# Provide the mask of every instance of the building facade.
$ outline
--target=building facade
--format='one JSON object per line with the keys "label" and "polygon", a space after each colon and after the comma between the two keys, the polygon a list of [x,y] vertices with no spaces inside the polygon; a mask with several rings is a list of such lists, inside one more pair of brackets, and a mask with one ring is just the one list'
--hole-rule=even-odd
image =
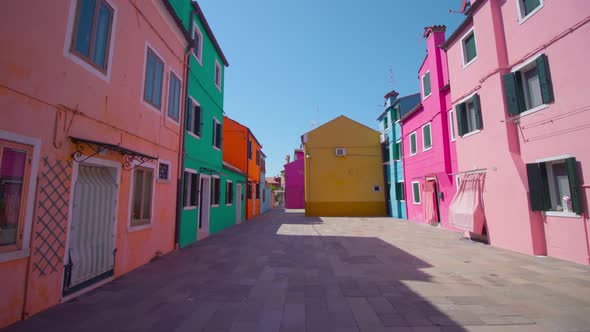
{"label": "building facade", "polygon": [[383,161],[383,170],[385,185],[386,207],[389,216],[400,219],[407,219],[406,197],[405,193],[404,178],[402,134],[402,130],[400,118],[416,107],[420,102],[420,94],[418,93],[398,98],[398,93],[392,90],[385,95],[385,110],[377,119],[381,133],[381,141]]}
{"label": "building facade", "polygon": [[261,163],[260,182],[261,210],[261,214],[266,212],[266,211],[270,210],[271,206],[271,190],[267,187],[266,180],[266,155],[261,151]]}
{"label": "building facade", "polygon": [[304,175],[304,152],[301,148],[294,151],[294,160],[284,165],[285,177],[285,181],[284,185],[285,189],[285,209],[305,209],[305,198]]}
{"label": "building facade", "polygon": [[403,157],[405,181],[405,189],[407,200],[407,219],[414,221],[428,223],[445,228],[453,228],[449,222],[449,207],[457,189],[457,182],[454,174],[457,168],[455,141],[456,136],[454,124],[451,120],[454,112],[451,108],[450,101],[450,86],[446,54],[439,46],[445,42],[445,26],[431,26],[425,28],[424,36],[427,47],[427,52],[419,71],[421,101],[419,105],[401,117],[402,129],[402,145],[406,153]]}
{"label": "building facade", "polygon": [[[581,137],[589,133],[588,108],[585,89],[580,88],[581,79],[590,75],[590,67],[584,64],[590,48],[587,37],[590,32],[589,18],[590,8],[586,2],[573,0],[555,1],[539,0],[522,1],[477,0],[465,12],[467,18],[442,46],[447,49],[449,69],[453,84],[451,98],[456,114],[458,168],[464,181],[451,207],[451,222],[473,233],[486,233],[491,244],[528,254],[552,256],[589,265],[588,186],[583,176],[590,172],[590,151]],[[476,205],[466,203],[473,200]]]}
{"label": "building facade", "polygon": [[[5,3],[0,14],[0,42],[3,48],[0,64],[0,209],[0,272],[4,284],[0,291],[0,327],[9,324],[76,296],[132,270],[174,249],[175,207],[182,117],[184,112],[185,56],[190,39],[163,1],[132,2],[117,0],[70,0],[66,1],[18,1]],[[22,26],[22,17],[29,17],[29,23]]]}
{"label": "building facade", "polygon": [[344,116],[340,116],[301,136],[305,154],[304,163],[305,185],[305,216],[385,216],[386,212],[379,132],[367,127]]}

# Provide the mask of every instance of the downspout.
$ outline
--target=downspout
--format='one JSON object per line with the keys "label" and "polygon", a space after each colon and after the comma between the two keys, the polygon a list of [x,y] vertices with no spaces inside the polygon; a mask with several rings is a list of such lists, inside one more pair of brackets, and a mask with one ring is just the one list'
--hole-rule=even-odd
{"label": "downspout", "polygon": [[[250,204],[248,202],[248,194],[252,195],[251,194],[251,187],[247,187],[250,183],[249,178],[249,165],[248,148],[248,144],[250,135],[250,131],[247,127],[246,140],[247,149],[246,154],[246,188],[247,192],[246,197],[246,214],[245,219],[248,220],[248,212]],[[250,151],[252,150],[251,148]]]}

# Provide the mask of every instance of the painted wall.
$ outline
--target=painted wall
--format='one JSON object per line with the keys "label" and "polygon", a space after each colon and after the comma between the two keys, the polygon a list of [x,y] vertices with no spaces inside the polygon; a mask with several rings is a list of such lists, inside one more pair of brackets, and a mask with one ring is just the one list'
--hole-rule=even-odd
{"label": "painted wall", "polygon": [[[495,0],[485,1],[473,14],[473,23],[464,29],[475,28],[478,58],[464,69],[461,60],[461,46],[458,40],[449,45],[448,54],[450,75],[453,82],[452,99],[454,105],[473,92],[480,94],[483,124],[483,130],[477,134],[464,138],[457,138],[457,153],[460,171],[478,168],[487,168],[484,201],[490,242],[494,245],[530,254],[548,255],[588,264],[588,185],[582,185],[585,215],[581,217],[568,218],[547,216],[543,213],[530,211],[527,174],[525,164],[534,162],[538,159],[566,154],[571,154],[578,159],[580,181],[585,184],[585,176],[589,171],[590,153],[581,139],[589,130],[581,124],[587,123],[587,102],[583,91],[578,88],[590,70],[587,66],[576,66],[571,64],[585,63],[585,56],[590,50],[590,45],[585,41],[590,29],[586,19],[590,11],[588,4],[574,0],[556,2],[546,1],[541,9],[521,24],[519,20],[516,4],[512,1],[502,2]],[[555,101],[537,112],[521,117],[519,124],[508,120],[501,75],[542,53],[548,56]],[[574,27],[585,19],[586,23]]]}
{"label": "painted wall", "polygon": [[295,150],[294,155],[294,160],[284,166],[285,172],[285,208],[290,209],[305,209],[305,197],[304,174],[304,154],[302,150]]}
{"label": "painted wall", "polygon": [[[224,167],[223,171],[220,175],[220,187],[221,189],[220,202],[219,206],[212,206],[210,210],[211,212],[211,222],[209,231],[211,235],[230,227],[237,223],[236,217],[237,213],[237,202],[239,199],[243,199],[241,206],[241,220],[245,220],[245,208],[244,204],[245,200],[245,175],[236,172]],[[228,193],[226,189],[226,184],[228,181],[232,181],[234,190],[232,203],[228,204],[226,200]],[[237,184],[242,184],[241,192],[238,193]]]}
{"label": "painted wall", "polygon": [[[340,116],[335,119],[305,134],[303,140],[305,155],[309,154],[310,158],[305,158],[304,172],[305,176],[305,201],[306,215],[311,216],[382,216],[386,215],[381,149],[379,141],[379,132],[367,127],[344,116]],[[346,157],[336,157],[335,148],[346,148]],[[373,186],[378,186],[380,191],[373,191]]]}
{"label": "painted wall", "polygon": [[[6,276],[0,295],[0,327],[36,313],[60,302],[68,233],[55,232],[55,237],[42,229],[41,221],[69,230],[69,203],[75,180],[74,163],[71,157],[74,147],[68,137],[72,136],[115,144],[171,162],[171,181],[155,184],[151,227],[136,229],[129,227],[131,181],[133,172],[122,170],[119,177],[118,207],[116,213],[116,254],[114,271],[115,277],[122,275],[149,261],[158,251],[165,254],[173,249],[175,210],[168,207],[175,206],[179,126],[166,118],[169,73],[171,69],[182,78],[182,56],[187,42],[158,2],[139,2],[138,7],[154,26],[153,31],[129,1],[109,0],[114,10],[114,20],[107,74],[101,74],[69,51],[71,39],[70,31],[75,15],[75,1],[46,2],[30,0],[6,3],[0,13],[0,42],[3,46],[0,64],[0,83],[10,89],[0,87],[0,138],[10,140],[17,136],[39,142],[37,158],[32,160],[32,170],[37,169],[39,181],[34,193],[39,200],[26,203],[31,210],[27,224],[32,228],[25,241],[31,241],[20,254],[0,254],[0,275]],[[161,112],[153,110],[142,101],[142,85],[145,66],[146,44],[150,45],[165,62]],[[61,180],[69,191],[51,196],[53,202],[65,197],[64,215],[53,222],[45,218],[40,203],[46,196],[40,188],[47,185],[47,180],[41,176],[55,168],[58,162],[64,168]],[[121,167],[125,160],[117,154],[96,157]],[[48,258],[50,263],[43,274],[35,267],[45,261],[43,257]],[[49,256],[46,241],[49,240],[57,254]],[[22,25],[21,17],[30,18],[30,24]],[[25,285],[27,266],[29,283]],[[39,31],[43,31],[43,38],[38,38]],[[26,286],[28,297],[23,298]],[[87,146],[83,153],[91,153]],[[14,26],[20,27],[15,34]]]}
{"label": "painted wall", "polygon": [[[440,224],[443,228],[453,228],[449,223],[448,215],[450,203],[455,195],[457,188],[454,175],[457,165],[455,145],[451,138],[448,114],[450,107],[450,92],[448,88],[443,89],[449,82],[445,70],[447,63],[446,54],[438,47],[445,42],[445,28],[440,26],[426,28],[427,35],[426,40],[427,54],[418,74],[421,89],[422,107],[414,113],[406,118],[402,119],[402,130],[404,155],[403,160],[405,172],[405,191],[407,199],[407,207],[408,219],[419,222],[427,222],[424,213],[424,196],[423,189],[427,178],[436,180],[437,190],[444,196],[437,198]],[[429,123],[431,127],[431,147],[424,149],[424,142],[423,127]],[[419,182],[421,202],[414,204],[412,193],[412,182]],[[427,72],[430,76],[431,93],[426,97],[425,93],[422,78]],[[412,156],[410,152],[410,135],[415,132],[417,139],[417,153]]]}
{"label": "painted wall", "polygon": [[266,161],[266,157],[263,155],[262,157],[263,163],[260,174],[260,188],[261,192],[260,197],[260,204],[261,202],[260,213],[264,213],[269,210],[271,206],[270,203],[270,189],[266,187],[266,172],[265,167]]}

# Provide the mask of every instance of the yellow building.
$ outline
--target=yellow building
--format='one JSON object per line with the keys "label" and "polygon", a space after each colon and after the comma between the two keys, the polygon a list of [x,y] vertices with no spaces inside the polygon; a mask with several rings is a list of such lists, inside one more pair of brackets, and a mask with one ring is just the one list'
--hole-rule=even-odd
{"label": "yellow building", "polygon": [[307,216],[386,216],[386,210],[381,150],[379,132],[343,116],[339,116],[331,121],[303,135],[302,140],[305,153],[305,207]]}

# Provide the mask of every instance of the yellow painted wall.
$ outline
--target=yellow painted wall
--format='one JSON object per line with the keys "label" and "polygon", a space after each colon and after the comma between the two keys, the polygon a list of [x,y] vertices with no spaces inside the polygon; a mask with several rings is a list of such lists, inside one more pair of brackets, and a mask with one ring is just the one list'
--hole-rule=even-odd
{"label": "yellow painted wall", "polygon": [[[386,216],[386,210],[381,150],[378,132],[344,116],[341,116],[329,122],[304,135],[305,165],[305,193],[306,215],[311,216]],[[346,148],[346,157],[336,157],[336,148]],[[373,192],[373,186],[378,186],[382,189],[378,192]]]}

